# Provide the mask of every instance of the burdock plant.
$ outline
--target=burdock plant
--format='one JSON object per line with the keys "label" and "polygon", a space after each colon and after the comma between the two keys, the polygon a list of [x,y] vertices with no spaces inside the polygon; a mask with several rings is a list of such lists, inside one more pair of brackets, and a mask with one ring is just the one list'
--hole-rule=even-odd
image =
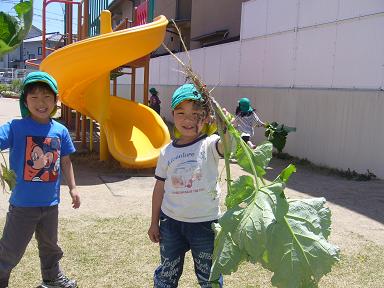
{"label": "burdock plant", "polygon": [[7,191],[6,186],[7,185],[9,189],[10,190],[11,190],[15,187],[16,183],[16,176],[15,172],[8,167],[6,160],[3,153],[2,153],[0,149],[1,158],[0,165],[0,184],[3,191]]}
{"label": "burdock plant", "polygon": [[[331,211],[325,206],[325,198],[317,198],[293,200],[286,197],[284,189],[289,178],[296,170],[294,165],[287,166],[274,181],[268,183],[263,177],[266,173],[266,169],[272,157],[273,144],[269,141],[262,142],[254,151],[242,140],[239,133],[232,125],[229,117],[224,114],[221,107],[211,94],[213,90],[209,90],[199,76],[192,70],[191,59],[176,24],[174,22],[189,61],[186,65],[182,60],[163,44],[169,53],[180,63],[187,82],[193,83],[202,95],[204,104],[208,107],[212,117],[216,122],[220,136],[224,144],[224,152],[227,188],[225,203],[227,209],[225,213],[213,227],[215,234],[215,240],[210,279],[218,279],[220,274],[230,274],[238,269],[240,262],[247,261],[254,263],[259,263],[265,268],[273,272],[273,276],[271,280],[273,286],[284,288],[302,288],[317,287],[321,277],[331,271],[331,267],[339,260],[339,248],[327,241],[330,234],[331,216]],[[223,137],[225,129],[229,133],[237,148],[233,155],[237,162],[247,173],[234,180],[231,177],[229,158],[232,152],[227,141],[228,137]],[[273,140],[272,136],[278,135],[277,127],[268,130],[268,139]]]}

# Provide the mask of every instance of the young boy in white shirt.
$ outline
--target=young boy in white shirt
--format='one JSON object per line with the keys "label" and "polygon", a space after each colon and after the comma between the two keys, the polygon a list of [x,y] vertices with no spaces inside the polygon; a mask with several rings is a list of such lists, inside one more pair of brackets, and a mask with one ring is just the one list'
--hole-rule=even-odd
{"label": "young boy in white shirt", "polygon": [[218,167],[219,159],[223,153],[223,145],[218,135],[208,135],[210,117],[207,109],[202,102],[202,96],[193,84],[184,84],[174,92],[171,104],[176,133],[179,137],[162,149],[155,172],[156,183],[154,188],[152,200],[152,219],[148,234],[152,242],[160,244],[161,263],[154,273],[154,287],[177,287],[183,268],[185,253],[190,249],[194,260],[195,273],[201,287],[212,287],[212,283],[217,283],[222,287],[223,280],[222,276],[214,281],[209,281],[214,245],[214,232],[211,227],[212,223],[217,221],[220,213],[219,202],[220,190],[218,180]]}

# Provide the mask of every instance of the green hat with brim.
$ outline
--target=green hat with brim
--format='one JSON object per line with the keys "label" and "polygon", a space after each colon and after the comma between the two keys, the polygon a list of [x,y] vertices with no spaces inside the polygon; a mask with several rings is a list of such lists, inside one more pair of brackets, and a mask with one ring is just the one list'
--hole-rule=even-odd
{"label": "green hat with brim", "polygon": [[158,92],[154,87],[153,87],[149,89],[149,92],[152,94],[156,94],[157,96]]}
{"label": "green hat with brim", "polygon": [[252,112],[253,110],[253,109],[250,104],[250,100],[247,98],[241,98],[239,101],[239,107],[242,112]]}
{"label": "green hat with brim", "polygon": [[[26,101],[25,96],[25,87],[29,84],[37,82],[42,82],[48,84],[48,85],[56,96],[58,95],[57,83],[55,79],[47,73],[46,72],[36,71],[37,72],[32,72],[27,75],[23,82],[21,95],[20,96],[20,100],[19,102],[21,114],[23,118],[24,118],[30,115],[30,112],[25,103]],[[52,111],[51,116],[53,116],[56,112],[56,106],[55,109]]]}
{"label": "green hat with brim", "polygon": [[197,90],[193,84],[185,84],[181,86],[173,93],[171,105],[172,110],[173,110],[181,103],[186,100],[200,101],[202,100],[202,96]]}

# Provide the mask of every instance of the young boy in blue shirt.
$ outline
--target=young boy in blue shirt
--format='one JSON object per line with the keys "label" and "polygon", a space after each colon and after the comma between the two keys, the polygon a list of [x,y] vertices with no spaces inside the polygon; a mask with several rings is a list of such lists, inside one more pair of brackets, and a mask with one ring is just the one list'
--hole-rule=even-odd
{"label": "young boy in blue shirt", "polygon": [[32,72],[27,75],[23,83],[23,88],[20,98],[20,106],[22,118],[13,120],[0,127],[0,150],[9,149],[10,168],[16,172],[16,186],[11,192],[9,210],[0,243],[0,288],[8,287],[8,283],[11,271],[20,261],[34,233],[38,244],[43,282],[40,287],[48,288],[59,287],[72,288],[77,287],[76,281],[68,279],[59,268],[59,261],[64,254],[58,244],[58,205],[60,201],[60,185],[61,171],[65,176],[72,200],[73,208],[77,209],[80,205],[80,197],[76,187],[72,165],[69,155],[75,151],[73,144],[67,129],[62,125],[50,118],[56,111],[57,95],[58,91],[55,79],[45,72]]}
{"label": "young boy in blue shirt", "polygon": [[218,135],[208,135],[210,116],[207,108],[202,101],[202,96],[193,84],[184,84],[175,91],[172,97],[172,111],[174,119],[175,133],[179,137],[161,150],[155,173],[156,180],[152,198],[152,219],[148,234],[151,241],[160,244],[161,263],[154,273],[154,288],[165,287],[170,288],[177,287],[183,268],[185,253],[190,249],[194,260],[195,273],[201,287],[212,287],[212,283],[218,283],[222,288],[222,277],[212,282],[209,280],[214,244],[214,232],[211,227],[212,223],[217,221],[220,213],[219,202],[220,187],[218,181],[218,167],[219,159],[223,153],[223,145]]}

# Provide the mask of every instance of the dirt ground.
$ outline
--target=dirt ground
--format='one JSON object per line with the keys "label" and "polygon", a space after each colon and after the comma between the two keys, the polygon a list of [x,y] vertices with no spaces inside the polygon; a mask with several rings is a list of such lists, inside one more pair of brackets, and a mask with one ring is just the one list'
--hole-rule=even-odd
{"label": "dirt ground", "polygon": [[[350,253],[363,244],[371,241],[380,245],[384,245],[384,180],[374,180],[363,182],[354,181],[320,172],[313,168],[302,166],[297,166],[297,172],[292,175],[285,192],[289,198],[326,197],[328,206],[332,212],[332,226],[331,241],[339,246],[346,253]],[[135,175],[130,176],[128,172],[120,171],[111,171],[110,168],[92,164],[92,162],[77,161],[75,164],[76,176],[82,198],[82,207],[77,212],[70,208],[67,188],[63,186],[63,202],[61,208],[61,217],[80,217],[84,215],[89,215],[105,217],[111,217],[135,215],[150,217],[152,189],[155,181],[150,172],[143,176]],[[267,175],[266,179],[273,180],[280,171],[290,163],[284,160],[274,159],[271,163],[271,169]],[[240,176],[244,172],[236,164],[232,164],[232,177]],[[223,201],[226,193],[226,186],[224,181],[221,182]],[[219,166],[224,167],[223,160]]]}
{"label": "dirt ground", "polygon": [[[331,175],[312,167],[298,165],[296,173],[291,176],[286,191],[286,195],[291,198],[325,197],[332,212],[332,225],[331,242],[339,246],[343,253],[351,253],[362,244],[373,242],[379,245],[384,245],[384,181],[377,179],[363,182],[348,180],[339,176]],[[82,202],[81,208],[75,211],[71,207],[67,187],[62,185],[62,201],[60,211],[60,217],[71,218],[82,218],[83,216],[108,217],[127,216],[134,215],[150,217],[151,205],[151,196],[154,183],[153,171],[138,172],[121,170],[109,164],[103,164],[90,157],[81,156],[75,159],[74,163],[76,179]],[[18,114],[17,101],[9,99],[0,99],[0,125]],[[274,159],[271,163],[271,168],[266,176],[267,180],[273,180],[280,171],[290,163],[286,160]],[[7,201],[8,195],[0,192],[0,217],[5,217],[8,205]],[[236,164],[232,164],[233,177],[241,175],[243,171]],[[226,188],[223,180],[222,185],[222,199],[224,199]],[[223,167],[223,160],[219,165]]]}

